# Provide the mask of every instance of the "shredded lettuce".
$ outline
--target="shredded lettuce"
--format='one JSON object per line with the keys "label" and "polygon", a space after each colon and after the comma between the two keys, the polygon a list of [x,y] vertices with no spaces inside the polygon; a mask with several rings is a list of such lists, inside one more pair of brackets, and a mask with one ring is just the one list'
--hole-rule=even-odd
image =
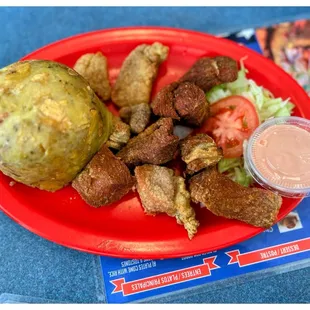
{"label": "shredded lettuce", "polygon": [[232,95],[237,95],[244,96],[254,104],[258,113],[260,121],[262,122],[269,118],[273,117],[286,116],[290,116],[294,107],[294,106],[289,100],[289,98],[285,100],[281,98],[274,98],[270,91],[267,90],[261,86],[258,86],[255,81],[246,77],[248,70],[244,66],[243,59],[240,62],[240,67],[237,80],[231,83],[226,83],[215,87],[210,90],[206,95],[207,100],[212,104],[219,100]]}
{"label": "shredded lettuce", "polygon": [[[290,97],[284,100],[281,98],[275,98],[271,92],[261,86],[257,85],[255,81],[246,77],[248,71],[245,67],[243,61],[245,59],[240,59],[240,69],[238,73],[238,77],[236,81],[216,86],[206,93],[207,100],[212,104],[223,98],[233,95],[239,95],[245,97],[253,103],[257,111],[261,123],[272,117],[291,116],[294,105],[289,101]],[[222,159],[217,166],[220,173],[224,173],[236,182],[244,186],[250,186],[253,182],[253,180],[244,167],[244,163],[243,158],[234,158],[230,159]]]}
{"label": "shredded lettuce", "polygon": [[224,89],[219,85],[211,89],[206,95],[207,100],[212,104],[213,103],[221,99],[232,95],[232,93],[230,90]]}
{"label": "shredded lettuce", "polygon": [[238,167],[240,167],[242,163],[242,159],[240,158],[222,158],[218,164],[218,170],[221,174],[222,173],[229,171],[231,169]]}
{"label": "shredded lettuce", "polygon": [[242,158],[222,158],[218,164],[218,170],[220,173],[224,173],[230,178],[234,181],[246,187],[249,187],[253,182],[253,178],[249,175],[244,167],[244,163]]}

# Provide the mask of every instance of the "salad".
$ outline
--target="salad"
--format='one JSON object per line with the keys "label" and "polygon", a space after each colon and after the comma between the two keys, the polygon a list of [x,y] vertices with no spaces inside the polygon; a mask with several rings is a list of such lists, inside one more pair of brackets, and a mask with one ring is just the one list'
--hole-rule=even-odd
{"label": "salad", "polygon": [[216,143],[223,149],[224,157],[218,164],[218,168],[219,172],[224,173],[237,183],[247,187],[251,185],[253,181],[251,176],[247,172],[244,166],[243,155],[243,147],[247,140],[253,132],[261,123],[270,118],[291,115],[294,107],[289,98],[284,100],[281,98],[275,98],[271,92],[263,87],[258,85],[251,79],[247,78],[248,71],[245,67],[243,58],[240,62],[240,69],[238,73],[238,77],[236,81],[219,85],[214,87],[206,93],[206,97],[210,104],[211,115],[206,124],[206,131],[212,135]]}

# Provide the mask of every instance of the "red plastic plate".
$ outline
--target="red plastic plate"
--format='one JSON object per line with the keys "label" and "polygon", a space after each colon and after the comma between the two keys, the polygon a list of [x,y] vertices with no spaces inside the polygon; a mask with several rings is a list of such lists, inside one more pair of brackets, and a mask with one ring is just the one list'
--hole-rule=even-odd
{"label": "red plastic plate", "polygon": [[[0,204],[3,211],[20,224],[31,231],[47,239],[69,247],[92,253],[117,257],[140,258],[169,258],[196,254],[215,250],[235,244],[252,237],[264,230],[240,222],[214,216],[205,208],[196,207],[197,215],[200,222],[199,232],[192,241],[188,240],[186,232],[174,219],[165,215],[159,215],[155,217],[145,215],[136,194],[131,193],[113,205],[96,209],[83,202],[75,190],[70,186],[54,193],[49,193],[18,184],[9,187],[10,178],[0,174]],[[270,61],[250,50],[230,41],[201,33],[171,28],[128,28],[99,31],[84,34],[65,39],[42,48],[28,55],[23,59],[49,59],[73,66],[78,57],[87,52],[101,51],[108,57],[111,82],[115,80],[123,61],[130,51],[139,44],[159,41],[171,48],[168,60],[161,65],[159,75],[154,88],[154,94],[166,84],[177,79],[201,56],[226,55],[238,60],[245,56],[249,56],[245,62],[250,77],[268,89],[275,95],[284,98],[290,97],[292,102],[296,104],[295,115],[310,118],[310,99],[301,87],[286,73]],[[285,198],[278,219],[282,218],[298,205],[301,200]]]}

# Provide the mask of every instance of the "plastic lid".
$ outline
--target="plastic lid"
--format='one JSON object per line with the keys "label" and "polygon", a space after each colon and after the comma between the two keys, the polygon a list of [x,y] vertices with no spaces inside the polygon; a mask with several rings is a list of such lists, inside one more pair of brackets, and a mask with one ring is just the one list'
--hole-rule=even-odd
{"label": "plastic lid", "polygon": [[299,117],[279,117],[267,120],[256,129],[248,141],[245,146],[244,155],[245,167],[252,176],[261,186],[286,197],[304,197],[310,195],[310,121]]}

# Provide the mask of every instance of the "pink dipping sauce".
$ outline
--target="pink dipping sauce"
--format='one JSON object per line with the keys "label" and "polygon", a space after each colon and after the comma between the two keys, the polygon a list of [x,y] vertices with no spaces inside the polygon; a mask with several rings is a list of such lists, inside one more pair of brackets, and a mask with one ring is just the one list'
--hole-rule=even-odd
{"label": "pink dipping sauce", "polygon": [[258,127],[251,137],[245,151],[245,160],[247,168],[256,181],[265,187],[275,191],[284,196],[295,197],[306,196],[310,194],[310,121],[301,118],[293,117],[288,117],[284,118],[277,118],[269,120]]}
{"label": "pink dipping sauce", "polygon": [[310,186],[310,132],[296,126],[282,124],[284,125],[275,125],[265,130],[253,144],[253,161],[256,167],[262,176],[275,184],[290,188],[301,188]]}

